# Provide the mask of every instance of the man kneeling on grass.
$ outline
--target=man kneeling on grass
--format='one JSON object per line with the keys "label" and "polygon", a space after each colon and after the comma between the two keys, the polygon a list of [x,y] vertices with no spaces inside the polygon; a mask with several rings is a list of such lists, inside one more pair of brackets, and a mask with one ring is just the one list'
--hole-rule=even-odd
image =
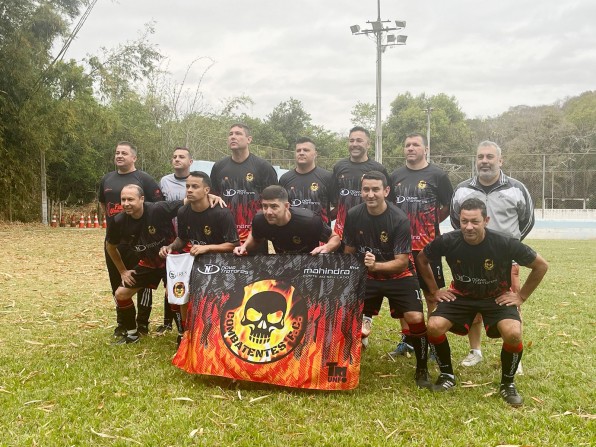
{"label": "man kneeling on grass", "polygon": [[[473,198],[464,201],[461,206],[460,217],[460,229],[443,235],[426,245],[416,261],[419,273],[429,285],[431,300],[438,303],[428,322],[428,341],[435,345],[441,373],[432,391],[446,391],[452,389],[456,383],[452,365],[450,347],[445,334],[448,330],[463,335],[467,334],[477,313],[482,315],[488,337],[503,339],[501,354],[502,372],[500,388],[500,396],[511,406],[520,406],[524,401],[515,388],[514,377],[523,352],[522,335],[522,326],[518,309],[539,285],[548,268],[547,262],[538,254],[515,238],[486,228],[489,221],[485,204],[481,200]],[[444,255],[454,277],[448,290],[439,290],[433,276],[430,260],[439,260]],[[511,291],[511,275],[512,261],[532,269],[521,289],[517,292]]]}
{"label": "man kneeling on grass", "polygon": [[[182,200],[166,202],[145,203],[142,189],[138,185],[128,184],[121,191],[121,201],[123,212],[116,216],[112,225],[108,228],[106,240],[106,250],[120,273],[122,280],[122,285],[118,287],[115,293],[116,304],[122,316],[122,321],[127,333],[114,343],[125,344],[135,343],[139,341],[139,333],[135,322],[136,311],[132,298],[141,288],[147,288],[156,289],[166,276],[165,261],[158,255],[161,247],[174,241],[176,237],[172,221],[178,210],[184,204]],[[118,250],[119,243],[129,245],[137,254],[140,260],[138,264],[131,270],[127,269]]]}

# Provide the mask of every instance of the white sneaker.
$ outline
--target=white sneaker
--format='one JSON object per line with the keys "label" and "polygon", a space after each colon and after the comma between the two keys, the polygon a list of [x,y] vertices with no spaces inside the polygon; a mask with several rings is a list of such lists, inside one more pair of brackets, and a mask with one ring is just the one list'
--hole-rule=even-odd
{"label": "white sneaker", "polygon": [[367,316],[363,316],[362,319],[362,323],[361,334],[362,338],[366,338],[370,335],[372,328],[372,318]]}
{"label": "white sneaker", "polygon": [[479,363],[483,360],[483,357],[481,353],[478,353],[473,350],[470,350],[469,354],[465,357],[461,363],[462,366],[469,367],[474,366]]}
{"label": "white sneaker", "polygon": [[515,374],[518,375],[524,375],[524,374],[521,361],[519,363]]}

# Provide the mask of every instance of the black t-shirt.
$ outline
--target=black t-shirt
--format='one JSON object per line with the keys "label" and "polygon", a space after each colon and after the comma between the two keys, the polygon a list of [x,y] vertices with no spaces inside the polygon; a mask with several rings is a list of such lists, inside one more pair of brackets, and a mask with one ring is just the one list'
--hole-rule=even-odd
{"label": "black t-shirt", "polygon": [[417,251],[422,250],[424,246],[434,239],[440,234],[439,227],[439,210],[441,206],[449,206],[453,193],[453,188],[446,173],[436,165],[430,164],[421,170],[412,170],[405,166],[399,168],[390,175],[390,186],[394,192],[396,205],[406,213],[411,223],[412,243],[412,250]]}
{"label": "black t-shirt", "polygon": [[229,209],[217,206],[213,208],[208,208],[201,212],[192,211],[192,207],[188,204],[179,209],[178,214],[178,237],[188,244],[183,250],[188,252],[193,245],[215,245],[227,242],[236,243],[239,239],[234,219]]}
{"label": "black t-shirt", "polygon": [[251,153],[243,163],[236,163],[231,157],[227,157],[215,163],[211,172],[212,192],[222,197],[233,214],[236,224],[239,237],[242,242],[246,240],[251,229],[252,219],[260,209],[260,193],[268,186],[277,184],[277,175],[271,164],[265,160]]}
{"label": "black t-shirt", "polygon": [[368,213],[365,203],[359,204],[348,211],[344,232],[344,241],[346,246],[355,247],[358,254],[362,256],[367,252],[373,253],[379,263],[395,260],[395,255],[407,254],[409,260],[407,268],[404,272],[388,274],[373,272],[368,272],[368,278],[380,280],[397,279],[416,275],[414,260],[411,253],[411,244],[410,225],[405,213],[387,200],[387,208],[382,214],[375,216]]}
{"label": "black t-shirt", "polygon": [[329,223],[328,217],[330,206],[330,193],[332,181],[332,173],[320,167],[316,167],[308,173],[302,174],[292,170],[285,173],[279,178],[279,184],[287,190],[291,207],[295,207],[309,209],[316,214],[320,214],[324,222]]}
{"label": "black t-shirt", "polygon": [[308,253],[318,246],[320,242],[327,242],[332,233],[331,229],[327,224],[323,222],[321,216],[314,214],[312,211],[300,208],[290,208],[291,218],[289,222],[283,226],[272,225],[267,222],[262,212],[258,213],[253,220],[252,231],[253,238],[259,240],[266,239],[271,241],[276,253],[286,253],[291,254],[304,253]]}
{"label": "black t-shirt", "polygon": [[142,218],[136,219],[124,212],[116,215],[112,224],[107,230],[106,241],[113,245],[124,244],[129,245],[131,249],[136,252],[140,260],[139,265],[151,268],[161,268],[165,266],[165,260],[158,255],[161,247],[171,244],[175,240],[176,235],[172,221],[178,210],[182,206],[183,201],[178,200],[169,202],[145,203]]}
{"label": "black t-shirt", "polygon": [[115,216],[122,211],[121,200],[121,192],[124,186],[131,184],[139,185],[143,190],[145,202],[156,202],[164,200],[162,192],[158,185],[150,175],[140,170],[136,170],[125,174],[120,174],[116,171],[109,172],[101,179],[99,191],[99,202],[105,205],[107,226],[109,227],[113,221]]}
{"label": "black t-shirt", "polygon": [[425,247],[424,252],[429,259],[438,259],[444,255],[452,273],[453,279],[449,288],[454,294],[475,299],[496,298],[511,289],[511,266],[513,260],[521,265],[528,265],[536,259],[536,252],[518,240],[502,233],[487,229],[485,238],[479,245],[471,245],[465,242],[461,230],[456,230],[440,236]]}
{"label": "black t-shirt", "polygon": [[352,207],[361,203],[361,178],[364,173],[375,170],[383,173],[389,183],[389,176],[383,165],[371,159],[364,162],[358,163],[353,162],[348,159],[342,159],[335,164],[333,168],[333,181],[332,185],[331,202],[337,207],[337,213],[334,230],[339,236],[343,238],[344,226],[347,213]]}

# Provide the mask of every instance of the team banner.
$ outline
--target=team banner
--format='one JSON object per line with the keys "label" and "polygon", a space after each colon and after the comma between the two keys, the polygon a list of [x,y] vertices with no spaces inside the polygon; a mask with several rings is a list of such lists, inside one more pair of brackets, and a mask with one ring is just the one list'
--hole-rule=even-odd
{"label": "team banner", "polygon": [[179,349],[173,360],[173,364],[190,373],[210,375],[301,388],[329,390],[345,390],[357,387],[359,380],[361,345],[360,337],[362,308],[365,289],[365,267],[352,255],[331,254],[314,256],[308,255],[267,255],[239,257],[229,254],[197,255],[192,269],[187,323],[188,327]]}

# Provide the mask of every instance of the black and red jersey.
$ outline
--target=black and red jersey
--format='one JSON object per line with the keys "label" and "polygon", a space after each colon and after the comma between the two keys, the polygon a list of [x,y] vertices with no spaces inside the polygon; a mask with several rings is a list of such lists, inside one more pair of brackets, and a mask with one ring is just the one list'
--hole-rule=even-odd
{"label": "black and red jersey", "polygon": [[412,243],[412,249],[417,252],[439,235],[439,210],[441,206],[449,206],[453,193],[453,188],[446,173],[436,165],[430,164],[421,170],[413,170],[405,166],[397,169],[390,175],[390,185],[394,193],[396,205],[406,213],[411,223]]}
{"label": "black and red jersey", "polygon": [[465,242],[461,230],[456,230],[438,237],[424,248],[425,255],[430,259],[439,259],[444,256],[451,270],[453,279],[449,288],[450,291],[459,296],[477,299],[493,299],[508,291],[511,286],[511,274],[512,260],[521,265],[528,265],[536,259],[536,252],[518,240],[502,233],[487,229],[485,238],[479,245],[471,245]]}
{"label": "black and red jersey", "polygon": [[188,203],[179,209],[177,214],[178,226],[178,237],[187,243],[183,251],[188,252],[193,245],[215,245],[227,242],[234,243],[238,243],[239,239],[234,219],[229,209],[217,206],[213,208],[209,207],[203,211],[199,212],[194,211]]}
{"label": "black and red jersey", "polygon": [[302,208],[308,209],[321,216],[324,222],[329,223],[330,195],[332,184],[332,173],[320,167],[316,167],[308,173],[301,174],[294,169],[283,174],[279,180],[279,184],[287,190],[291,207]]}
{"label": "black and red jersey", "polygon": [[368,278],[378,280],[397,279],[416,275],[413,257],[411,253],[411,239],[409,222],[405,213],[387,200],[387,209],[380,215],[371,215],[367,210],[365,203],[359,204],[348,211],[344,231],[344,242],[346,246],[354,247],[359,255],[363,257],[366,252],[370,252],[374,254],[378,262],[387,262],[395,259],[395,255],[407,254],[409,262],[406,270],[398,273],[388,274],[373,272],[368,272]]}
{"label": "black and red jersey", "polygon": [[331,228],[322,220],[321,216],[313,213],[312,211],[300,208],[290,208],[291,218],[289,222],[285,225],[281,226],[269,224],[266,220],[262,212],[258,213],[253,220],[252,232],[253,238],[259,241],[265,239],[271,241],[275,251],[278,254],[283,253],[288,254],[309,253],[315,248],[319,246],[319,242],[327,243],[332,233]]}
{"label": "black and red jersey", "polygon": [[156,202],[164,200],[162,192],[156,181],[150,175],[140,170],[136,170],[125,174],[120,174],[116,170],[106,174],[100,181],[99,194],[99,202],[105,205],[107,226],[109,227],[113,221],[115,216],[122,211],[121,200],[121,191],[126,185],[133,184],[140,186],[143,190],[145,202]]}
{"label": "black and red jersey", "polygon": [[111,226],[107,230],[106,241],[113,245],[126,244],[136,253],[139,259],[139,265],[150,268],[163,268],[166,261],[159,256],[159,249],[170,244],[177,238],[172,220],[176,216],[178,209],[182,206],[183,201],[178,200],[169,202],[143,203],[143,214],[138,220],[125,213],[116,215]]}
{"label": "black and red jersey", "polygon": [[358,163],[352,162],[349,158],[340,160],[334,165],[332,174],[333,178],[331,200],[337,210],[334,231],[343,239],[344,226],[347,213],[352,207],[361,203],[361,178],[364,173],[375,170],[383,173],[389,182],[389,176],[383,165],[374,160],[369,159],[364,162]]}
{"label": "black and red jersey", "polygon": [[277,175],[271,164],[265,160],[251,153],[243,163],[236,163],[231,157],[227,157],[215,163],[211,172],[212,192],[222,197],[234,216],[240,241],[245,241],[251,230],[252,219],[261,208],[260,199],[261,192],[268,186],[277,184]]}

